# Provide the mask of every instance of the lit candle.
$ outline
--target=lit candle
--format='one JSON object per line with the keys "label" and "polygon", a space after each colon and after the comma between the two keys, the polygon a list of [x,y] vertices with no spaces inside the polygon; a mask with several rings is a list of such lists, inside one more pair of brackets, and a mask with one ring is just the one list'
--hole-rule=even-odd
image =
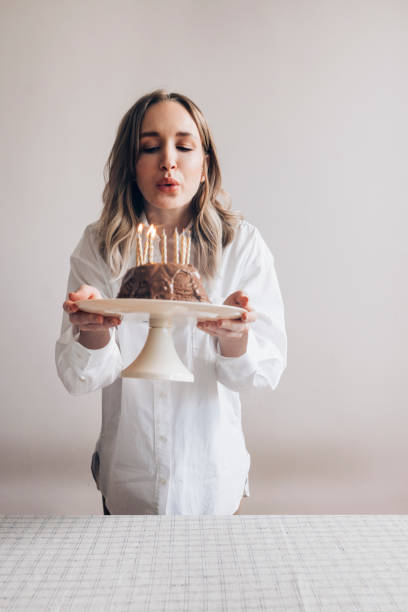
{"label": "lit candle", "polygon": [[151,229],[150,226],[148,230],[147,230],[144,247],[143,256],[143,262],[141,263],[145,264],[148,263],[148,256],[149,242]]}
{"label": "lit candle", "polygon": [[137,231],[137,247],[136,251],[137,259],[136,265],[138,266],[142,264],[143,262],[142,257],[143,259],[143,253],[142,240],[141,236],[143,229],[143,225],[141,222],[138,226]]}
{"label": "lit candle", "polygon": [[165,230],[163,228],[162,241],[162,263],[167,263],[167,238]]}
{"label": "lit candle", "polygon": [[185,230],[183,229],[181,236],[181,249],[180,247],[181,253],[181,264],[185,264],[186,245],[185,234]]}
{"label": "lit candle", "polygon": [[177,227],[175,228],[174,237],[174,263],[179,263],[179,237]]}
{"label": "lit candle", "polygon": [[187,264],[187,230],[185,230],[184,247],[184,264]]}
{"label": "lit candle", "polygon": [[187,259],[186,263],[189,264],[190,262],[191,241],[191,233],[189,230],[187,237]]}
{"label": "lit candle", "polygon": [[154,263],[154,242],[156,234],[156,229],[154,225],[152,225],[148,233],[150,232],[149,241],[149,258],[148,263]]}

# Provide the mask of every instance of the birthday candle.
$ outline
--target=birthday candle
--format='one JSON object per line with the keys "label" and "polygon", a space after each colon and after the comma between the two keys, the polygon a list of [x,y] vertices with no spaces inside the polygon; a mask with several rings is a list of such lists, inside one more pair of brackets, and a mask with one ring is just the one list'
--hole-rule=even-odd
{"label": "birthday candle", "polygon": [[141,222],[138,226],[137,231],[137,247],[136,251],[137,259],[136,265],[140,266],[143,262],[142,260],[143,254],[143,250],[142,243],[141,234],[143,230],[143,225]]}
{"label": "birthday candle", "polygon": [[174,237],[174,263],[179,263],[179,237],[177,227],[175,228]]}
{"label": "birthday candle", "polygon": [[154,241],[156,233],[156,229],[154,225],[152,225],[149,240],[149,259],[148,263],[153,263],[154,261]]}
{"label": "birthday candle", "polygon": [[189,230],[187,238],[187,259],[186,263],[188,264],[190,263],[190,259],[191,241],[191,233]]}
{"label": "birthday candle", "polygon": [[149,228],[146,235],[144,247],[143,256],[143,262],[141,263],[145,264],[149,261],[147,261],[148,256],[149,242],[151,229],[149,226]]}
{"label": "birthday candle", "polygon": [[185,233],[184,228],[181,235],[181,249],[180,247],[181,253],[181,261],[180,263],[184,265],[185,263]]}
{"label": "birthday candle", "polygon": [[167,238],[165,230],[163,228],[162,241],[162,261],[163,263],[167,263]]}

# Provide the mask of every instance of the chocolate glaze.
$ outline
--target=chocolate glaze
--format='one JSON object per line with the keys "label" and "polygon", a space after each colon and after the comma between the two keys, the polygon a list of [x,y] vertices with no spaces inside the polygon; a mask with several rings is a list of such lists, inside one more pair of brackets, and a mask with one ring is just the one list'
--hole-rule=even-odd
{"label": "chocolate glaze", "polygon": [[124,278],[119,292],[117,298],[135,298],[189,301],[210,302],[201,281],[199,272],[191,265],[184,265],[173,263],[164,264],[160,263],[154,263],[152,264],[146,264],[134,267],[128,270]]}

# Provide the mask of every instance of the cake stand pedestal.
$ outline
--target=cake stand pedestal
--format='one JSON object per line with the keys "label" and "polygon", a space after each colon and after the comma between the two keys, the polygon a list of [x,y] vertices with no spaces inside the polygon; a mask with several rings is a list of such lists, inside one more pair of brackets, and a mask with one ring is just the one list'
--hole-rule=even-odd
{"label": "cake stand pedestal", "polygon": [[217,305],[209,303],[127,298],[116,298],[114,299],[104,299],[84,300],[77,302],[79,309],[83,311],[107,316],[120,315],[138,315],[141,320],[146,320],[146,314],[149,319],[149,332],[143,349],[132,363],[121,373],[121,377],[140,378],[156,380],[168,380],[190,382],[194,382],[194,377],[181,360],[175,348],[172,333],[173,326],[175,319],[180,318],[186,320],[211,320],[240,318],[245,309],[226,305]]}

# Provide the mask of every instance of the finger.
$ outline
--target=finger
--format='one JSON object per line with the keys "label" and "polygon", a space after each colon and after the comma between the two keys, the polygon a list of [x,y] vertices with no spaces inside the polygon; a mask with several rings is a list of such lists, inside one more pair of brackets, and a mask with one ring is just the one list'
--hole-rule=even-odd
{"label": "finger", "polygon": [[104,324],[109,326],[109,327],[121,325],[122,319],[115,317],[110,316],[108,317],[104,317]]}
{"label": "finger", "polygon": [[206,321],[201,321],[197,324],[199,328],[210,329],[216,329],[218,326],[218,321],[208,320]]}
{"label": "finger", "polygon": [[64,311],[70,314],[71,313],[77,312],[79,309],[79,308],[74,302],[70,300],[66,300],[63,304],[63,307]]}
{"label": "finger", "polygon": [[105,331],[118,326],[120,324],[111,325],[113,324],[101,324],[103,325],[90,323],[88,324],[84,324],[77,326],[79,330],[88,331]]}
{"label": "finger", "polygon": [[243,334],[241,333],[236,333],[228,330],[207,328],[203,327],[205,328],[200,328],[204,332],[208,334],[213,337],[218,337],[237,338],[241,338]]}
{"label": "finger", "polygon": [[241,333],[247,329],[247,327],[246,323],[239,322],[239,319],[238,321],[230,320],[222,320],[217,322],[217,329],[233,331],[234,332]]}
{"label": "finger", "polygon": [[212,336],[214,337],[221,338],[231,339],[234,338],[242,338],[243,334],[239,332],[235,332],[228,330],[227,330],[220,329],[215,331],[211,330],[204,330]]}
{"label": "finger", "polygon": [[255,311],[251,310],[250,311],[243,313],[240,320],[244,321],[246,323],[254,322],[257,318],[257,314]]}
{"label": "finger", "polygon": [[199,323],[198,327],[204,331],[212,332],[216,335],[225,335],[225,333],[232,333],[240,335],[247,331],[247,325],[243,323],[235,321],[229,320],[222,320],[218,321],[212,321]]}
{"label": "finger", "polygon": [[216,330],[221,328],[228,329],[233,329],[235,330],[241,327],[246,327],[246,323],[245,323],[240,319],[223,319],[204,321],[198,323],[198,327],[203,327],[207,329],[212,329]]}
{"label": "finger", "polygon": [[102,315],[87,313],[82,311],[78,311],[70,315],[70,322],[76,325],[97,324],[103,324],[104,318]]}
{"label": "finger", "polygon": [[84,317],[79,315],[86,315],[89,313],[84,313],[81,311],[70,316],[71,323],[77,326],[81,329],[85,329],[104,330],[108,329],[112,327],[116,327],[120,325],[122,321],[116,317],[103,317],[100,315],[92,315],[93,319],[90,319],[89,316]]}
{"label": "finger", "polygon": [[109,327],[105,325],[91,324],[83,324],[78,326],[79,330],[83,331],[87,331],[98,332],[106,331]]}
{"label": "finger", "polygon": [[81,311],[77,311],[79,312],[72,313],[69,318],[71,323],[78,326],[88,324],[101,324],[103,321],[103,317],[96,315],[90,315]]}

